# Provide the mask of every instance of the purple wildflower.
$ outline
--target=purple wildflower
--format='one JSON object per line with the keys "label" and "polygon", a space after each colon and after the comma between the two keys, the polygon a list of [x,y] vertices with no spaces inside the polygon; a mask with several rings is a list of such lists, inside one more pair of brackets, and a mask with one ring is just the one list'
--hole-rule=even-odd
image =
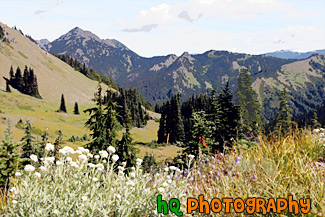
{"label": "purple wildflower", "polygon": [[257,175],[255,173],[252,178],[255,179],[257,178]]}

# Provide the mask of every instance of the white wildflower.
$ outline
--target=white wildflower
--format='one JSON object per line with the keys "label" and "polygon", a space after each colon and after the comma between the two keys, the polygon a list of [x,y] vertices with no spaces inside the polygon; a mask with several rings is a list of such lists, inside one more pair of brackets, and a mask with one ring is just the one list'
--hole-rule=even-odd
{"label": "white wildflower", "polygon": [[85,152],[85,148],[81,147],[78,147],[78,150],[82,152]]}
{"label": "white wildflower", "polygon": [[140,164],[144,161],[142,159],[138,158],[137,157],[136,162],[139,162]]}
{"label": "white wildflower", "polygon": [[68,146],[63,147],[65,148],[59,150],[59,153],[63,154],[61,155],[66,155],[73,154],[75,152],[74,149]]}
{"label": "white wildflower", "polygon": [[126,186],[127,185],[135,186],[135,183],[132,181],[130,180],[126,182]]}
{"label": "white wildflower", "polygon": [[99,155],[95,155],[94,157],[95,159],[99,159],[101,157]]}
{"label": "white wildflower", "polygon": [[88,163],[88,166],[92,168],[96,167],[96,165],[92,163]]}
{"label": "white wildflower", "polygon": [[91,153],[90,152],[90,150],[86,148],[85,150],[84,148],[84,152],[87,154]]}
{"label": "white wildflower", "polygon": [[41,166],[38,168],[42,171],[46,171],[48,169],[46,168],[47,167]]}
{"label": "white wildflower", "polygon": [[40,176],[42,175],[38,172],[35,172],[34,175],[35,176],[38,178],[42,177]]}
{"label": "white wildflower", "polygon": [[[87,157],[92,158],[93,158],[93,154],[89,153],[88,152]],[[87,150],[88,150],[88,149],[87,148]]]}
{"label": "white wildflower", "polygon": [[98,178],[94,177],[93,176],[92,181],[97,182],[98,180]]}
{"label": "white wildflower", "polygon": [[25,166],[24,170],[28,172],[31,172],[35,170],[35,167],[29,164]]}
{"label": "white wildflower", "polygon": [[104,163],[107,163],[107,161],[105,160],[101,161]]}
{"label": "white wildflower", "polygon": [[167,187],[168,185],[168,183],[164,182],[162,185],[163,187]]}
{"label": "white wildflower", "polygon": [[190,154],[190,155],[187,156],[191,159],[194,159],[195,156]]}
{"label": "white wildflower", "polygon": [[30,159],[34,162],[38,162],[38,159],[36,155],[32,154],[30,157]]}
{"label": "white wildflower", "polygon": [[11,187],[9,191],[14,193],[15,194],[19,194],[19,190],[15,187],[12,187],[12,189]]}
{"label": "white wildflower", "polygon": [[123,167],[126,167],[127,162],[126,164],[126,162],[123,162],[121,163]]}
{"label": "white wildflower", "polygon": [[115,196],[119,199],[121,199],[121,195],[119,194],[118,194]]}
{"label": "white wildflower", "polygon": [[99,152],[99,153],[102,159],[103,158],[107,158],[108,156],[108,152],[104,150],[100,151]]}
{"label": "white wildflower", "polygon": [[71,166],[75,168],[79,168],[79,165],[75,162],[74,161],[70,163]]}
{"label": "white wildflower", "polygon": [[78,156],[79,161],[87,161],[88,160],[86,155],[82,154]]}
{"label": "white wildflower", "polygon": [[56,208],[53,212],[55,214],[59,214],[59,212]]}
{"label": "white wildflower", "polygon": [[157,189],[159,190],[158,191],[161,193],[162,193],[166,190],[165,189],[161,187]]}
{"label": "white wildflower", "polygon": [[57,159],[56,164],[57,166],[64,165],[64,163],[58,160]]}
{"label": "white wildflower", "polygon": [[83,152],[79,150],[77,150],[76,149],[75,154],[81,155]]}
{"label": "white wildflower", "polygon": [[87,201],[88,200],[87,196],[82,196],[82,198],[80,198],[84,201]]}
{"label": "white wildflower", "polygon": [[112,159],[115,163],[119,158],[119,156],[117,155],[113,155],[112,158]]}
{"label": "white wildflower", "polygon": [[171,169],[169,170],[177,170],[177,167],[173,166],[168,167]]}
{"label": "white wildflower", "polygon": [[163,169],[167,172],[170,170],[168,169],[170,168],[166,167]]}
{"label": "white wildflower", "polygon": [[99,163],[99,164],[96,165],[97,169],[98,168],[104,169],[104,165]]}
{"label": "white wildflower", "polygon": [[16,177],[20,177],[22,174],[20,172],[16,172],[15,175]]}
{"label": "white wildflower", "polygon": [[17,204],[19,202],[15,200],[12,200],[13,205],[14,204]]}
{"label": "white wildflower", "polygon": [[54,151],[54,147],[51,143],[47,143],[45,149],[45,150],[50,151]]}
{"label": "white wildflower", "polygon": [[55,159],[54,157],[45,157],[44,162],[44,163],[47,162],[47,164],[53,164]]}
{"label": "white wildflower", "polygon": [[66,161],[70,163],[71,162],[73,161],[71,157],[67,157],[66,160]]}
{"label": "white wildflower", "polygon": [[118,168],[120,171],[124,171],[124,167],[120,166],[118,166]]}
{"label": "white wildflower", "polygon": [[129,175],[131,176],[129,177],[135,178],[136,176],[137,175],[133,172],[132,171]]}
{"label": "white wildflower", "polygon": [[109,146],[108,149],[109,153],[113,154],[117,151],[116,150],[113,146]]}

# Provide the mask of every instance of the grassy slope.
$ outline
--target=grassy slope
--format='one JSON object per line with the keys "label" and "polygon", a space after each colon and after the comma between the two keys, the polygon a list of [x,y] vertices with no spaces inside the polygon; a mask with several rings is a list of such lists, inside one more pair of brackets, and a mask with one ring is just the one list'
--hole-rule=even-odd
{"label": "grassy slope", "polygon": [[[18,142],[23,136],[23,130],[15,127],[19,119],[26,120],[30,120],[34,129],[33,133],[35,137],[40,138],[41,134],[47,130],[50,137],[50,141],[54,141],[58,134],[58,130],[62,131],[64,135],[63,139],[66,140],[72,136],[82,136],[86,133],[90,133],[84,126],[85,121],[88,119],[88,115],[83,113],[83,110],[92,106],[91,100],[95,91],[97,86],[97,82],[92,81],[63,62],[40,48],[19,32],[0,23],[9,34],[8,38],[13,41],[9,45],[4,43],[0,43],[0,112],[0,139],[3,139],[5,129],[6,131],[8,120],[12,123],[13,139]],[[5,93],[5,83],[1,76],[9,77],[9,71],[11,64],[15,70],[18,65],[22,70],[25,65],[33,68],[38,80],[40,94],[43,98],[42,100],[21,94],[12,88],[12,93]],[[146,143],[157,139],[157,132],[159,124],[153,121],[149,121],[148,125],[144,128],[134,128],[131,132],[136,142]],[[171,157],[175,156],[178,148],[173,146],[161,149],[153,149],[139,145],[140,152],[138,156],[143,157],[146,151],[157,153],[156,157],[161,160],[163,156]],[[59,108],[61,94],[64,94],[67,108],[68,114],[54,112]],[[81,115],[73,115],[72,113],[74,104],[77,100]],[[70,143],[66,141],[65,143],[75,148],[87,142],[82,142]],[[149,114],[155,118],[159,118],[159,114],[151,112]],[[108,86],[104,86],[104,91],[107,87]],[[123,134],[120,131],[119,135]],[[159,152],[165,153],[163,155]]]}

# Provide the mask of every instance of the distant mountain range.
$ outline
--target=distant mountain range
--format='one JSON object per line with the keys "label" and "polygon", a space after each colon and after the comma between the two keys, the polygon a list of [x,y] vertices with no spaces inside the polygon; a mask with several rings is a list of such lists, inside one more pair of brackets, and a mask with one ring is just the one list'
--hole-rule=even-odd
{"label": "distant mountain range", "polygon": [[267,53],[265,55],[274,57],[278,58],[287,59],[299,59],[297,60],[305,59],[310,57],[314,54],[320,54],[325,55],[325,50],[320,50],[305,52],[296,52],[288,50],[282,50],[280,51],[279,51]]}
{"label": "distant mountain range", "polygon": [[252,77],[254,81],[253,86],[260,97],[260,101],[264,108],[264,114],[267,119],[271,119],[277,113],[279,92],[285,85],[289,90],[295,115],[313,109],[324,101],[325,82],[323,78],[325,73],[325,59],[323,55],[314,54],[301,60],[273,57],[269,55],[253,55],[211,50],[201,54],[192,55],[186,52],[179,56],[171,55],[148,58],[141,57],[116,40],[105,40],[88,31],[83,30],[77,27],[52,42],[41,40],[38,44],[53,54],[67,54],[86,63],[88,67],[93,68],[99,73],[110,76],[121,86],[137,88],[145,99],[153,103],[157,103],[170,98],[173,93],[180,93],[183,100],[195,94],[211,91],[212,88],[220,88],[229,80],[231,90],[235,92],[237,84],[237,78],[240,68],[249,66]]}

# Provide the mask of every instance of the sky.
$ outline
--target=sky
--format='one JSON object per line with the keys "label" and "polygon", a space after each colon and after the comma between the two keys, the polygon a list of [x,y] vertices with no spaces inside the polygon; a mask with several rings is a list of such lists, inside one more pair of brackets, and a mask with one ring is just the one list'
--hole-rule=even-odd
{"label": "sky", "polygon": [[92,32],[103,39],[116,39],[141,56],[148,57],[172,54],[180,55],[185,52],[193,54],[203,53],[209,50],[225,50],[242,53],[259,54],[281,50],[289,50],[302,52],[320,49],[325,49],[325,0],[177,0],[52,0],[0,0],[0,22],[6,24],[11,27],[15,26],[26,34],[30,35],[37,40],[46,38],[51,41],[55,40],[75,27],[79,27]]}

